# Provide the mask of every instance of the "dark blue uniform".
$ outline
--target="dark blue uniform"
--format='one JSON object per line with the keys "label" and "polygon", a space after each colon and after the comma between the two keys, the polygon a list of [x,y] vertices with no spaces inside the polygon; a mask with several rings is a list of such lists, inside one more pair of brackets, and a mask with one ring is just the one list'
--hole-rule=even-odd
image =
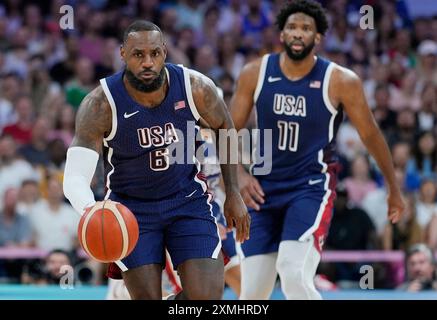
{"label": "dark blue uniform", "polygon": [[[180,263],[193,258],[217,258],[221,248],[221,244],[215,219],[212,214],[212,208],[205,180],[200,172],[200,167],[194,156],[195,136],[189,133],[199,118],[192,96],[188,70],[180,65],[165,64],[169,86],[168,94],[160,105],[152,108],[138,104],[128,93],[123,82],[123,71],[101,80],[102,87],[112,108],[112,131],[104,140],[104,152],[107,193],[105,198],[122,203],[134,213],[138,221],[140,232],[138,243],[130,255],[117,263],[123,271],[147,264],[165,264],[165,247],[169,251],[175,269]],[[182,156],[180,163],[170,163],[169,156],[178,150]],[[180,147],[172,149],[176,145]]]}
{"label": "dark blue uniform", "polygon": [[[296,240],[305,241],[313,235],[316,248],[320,250],[327,233],[332,213],[332,208],[335,195],[335,187],[337,160],[335,156],[335,135],[343,117],[341,107],[337,110],[330,102],[328,96],[328,85],[334,64],[318,56],[313,69],[304,77],[296,81],[288,80],[280,69],[279,54],[271,54],[263,57],[254,98],[256,108],[258,129],[261,129],[257,141],[258,154],[266,156],[265,152],[271,147],[272,153],[272,170],[268,175],[260,174],[258,170],[264,164],[256,163],[251,169],[253,175],[257,177],[265,193],[265,203],[261,205],[261,211],[249,210],[252,218],[250,240],[244,242],[241,246],[244,256],[276,252],[282,240]],[[270,146],[264,146],[265,129],[270,129],[273,138]]]}

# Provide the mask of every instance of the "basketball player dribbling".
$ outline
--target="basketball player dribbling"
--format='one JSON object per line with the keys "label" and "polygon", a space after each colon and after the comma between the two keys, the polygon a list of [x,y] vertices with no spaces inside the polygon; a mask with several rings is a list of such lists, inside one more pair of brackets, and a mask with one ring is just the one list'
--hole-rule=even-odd
{"label": "basketball player dribbling", "polygon": [[[124,70],[100,81],[101,85],[84,98],[77,115],[75,137],[68,151],[64,179],[64,193],[76,210],[81,213],[95,202],[90,185],[100,153],[103,149],[107,187],[106,199],[122,203],[134,213],[138,221],[140,232],[138,243],[131,254],[115,264],[121,269],[124,282],[132,299],[162,299],[161,284],[162,269],[165,262],[165,248],[169,253],[174,267],[178,272],[183,290],[175,299],[222,299],[224,283],[224,268],[221,244],[206,185],[196,163],[169,163],[169,145],[185,142],[184,151],[195,139],[180,134],[188,131],[188,122],[205,123],[214,130],[234,128],[231,117],[213,82],[205,76],[192,70],[165,62],[167,52],[159,27],[147,21],[136,21],[127,28],[120,51],[126,66]],[[248,238],[250,217],[240,195],[237,180],[237,166],[225,163],[221,165],[226,192],[224,211],[228,228],[236,228],[237,240],[243,242]],[[218,141],[219,146],[229,148],[229,143]]]}
{"label": "basketball player dribbling", "polygon": [[236,91],[231,101],[231,113],[237,130],[244,127],[254,106],[257,114],[257,123],[260,133],[258,146],[263,154],[265,129],[272,129],[272,171],[266,175],[256,174],[257,164],[255,160],[251,176],[243,167],[239,168],[241,193],[252,218],[250,239],[241,245],[243,255],[241,265],[241,299],[269,299],[278,273],[280,277],[282,290],[287,299],[321,299],[314,285],[314,277],[319,262],[323,243],[329,228],[334,200],[337,165],[335,153],[335,136],[344,112],[358,131],[363,142],[383,173],[388,192],[388,219],[395,224],[404,212],[404,204],[399,187],[396,183],[391,155],[382,134],[376,124],[364,96],[361,80],[351,71],[315,54],[315,45],[319,44],[328,26],[326,15],[319,3],[307,0],[297,0],[287,4],[277,16],[277,24],[280,30],[280,40],[285,50],[278,54],[268,54],[246,65],[239,76]]}

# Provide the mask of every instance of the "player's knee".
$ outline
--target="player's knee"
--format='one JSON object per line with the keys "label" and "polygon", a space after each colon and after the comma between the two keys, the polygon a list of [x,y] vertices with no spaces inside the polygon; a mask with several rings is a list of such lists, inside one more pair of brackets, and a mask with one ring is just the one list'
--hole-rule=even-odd
{"label": "player's knee", "polygon": [[278,256],[276,264],[276,268],[281,279],[281,281],[291,282],[298,286],[304,286],[304,276],[303,263],[298,259],[294,260],[287,256]]}
{"label": "player's knee", "polygon": [[318,253],[312,247],[308,247],[309,244],[297,242],[290,242],[281,247],[276,264],[277,270],[280,276],[282,290],[284,293],[287,299],[321,299],[320,295],[315,288],[314,282],[314,278],[319,259]]}
{"label": "player's knee", "polygon": [[190,285],[189,288],[184,288],[184,294],[187,299],[192,300],[218,300],[222,299],[223,295],[224,287],[224,283],[221,281],[216,281],[206,284],[200,283],[197,285]]}

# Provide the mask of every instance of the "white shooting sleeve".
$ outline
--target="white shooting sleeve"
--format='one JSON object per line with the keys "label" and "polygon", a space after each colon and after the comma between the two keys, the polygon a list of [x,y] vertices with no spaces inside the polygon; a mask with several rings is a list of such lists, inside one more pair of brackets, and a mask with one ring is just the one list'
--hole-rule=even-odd
{"label": "white shooting sleeve", "polygon": [[64,173],[63,190],[66,197],[70,202],[74,209],[82,216],[84,212],[84,209],[96,203],[95,198],[90,186],[94,174],[98,163],[99,155],[96,151],[87,148],[75,146],[68,149],[66,163]]}

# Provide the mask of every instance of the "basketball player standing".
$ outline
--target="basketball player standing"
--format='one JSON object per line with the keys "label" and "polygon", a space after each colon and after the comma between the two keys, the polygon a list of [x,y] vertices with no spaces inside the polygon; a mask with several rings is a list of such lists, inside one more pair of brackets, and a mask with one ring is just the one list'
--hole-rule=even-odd
{"label": "basketball player standing", "polygon": [[[136,21],[127,28],[120,51],[126,65],[125,69],[101,81],[101,85],[84,98],[77,115],[75,137],[68,151],[64,180],[64,193],[77,211],[81,213],[95,202],[90,186],[100,153],[103,148],[107,185],[106,199],[119,202],[128,207],[136,216],[141,231],[137,245],[131,254],[117,263],[132,299],[161,299],[161,277],[166,247],[180,276],[183,290],[176,299],[221,299],[224,285],[223,272],[224,268],[219,235],[205,183],[197,165],[189,162],[171,164],[169,147],[173,144],[183,143],[185,157],[189,144],[195,144],[194,138],[179,134],[187,132],[189,122],[205,122],[213,129],[232,129],[233,125],[230,115],[213,82],[205,76],[181,66],[165,63],[167,51],[160,28],[148,21]],[[228,226],[236,229],[237,239],[242,242],[248,238],[250,219],[239,192],[236,165],[221,164],[226,191],[224,210]],[[220,146],[227,143],[219,141]]]}
{"label": "basketball player standing", "polygon": [[269,299],[278,273],[280,277],[282,290],[287,299],[321,299],[320,295],[315,288],[313,279],[319,262],[322,246],[327,234],[331,218],[335,191],[337,165],[335,151],[335,135],[345,112],[358,131],[363,142],[383,173],[388,191],[388,216],[391,222],[396,223],[404,212],[404,203],[395,180],[392,159],[385,141],[372,115],[364,96],[361,80],[353,72],[315,54],[315,45],[319,44],[328,26],[327,19],[320,4],[307,0],[296,0],[286,5],[276,18],[280,31],[280,40],[285,50],[278,54],[269,54],[246,65],[239,77],[236,90],[231,102],[231,113],[237,130],[244,127],[254,105],[256,109],[258,126],[260,134],[258,146],[263,154],[264,129],[271,129],[273,134],[272,149],[272,171],[266,175],[256,175],[257,162],[252,167],[252,176],[239,167],[241,193],[245,202],[251,209],[251,238],[241,245],[243,259],[241,263],[241,299]]}

